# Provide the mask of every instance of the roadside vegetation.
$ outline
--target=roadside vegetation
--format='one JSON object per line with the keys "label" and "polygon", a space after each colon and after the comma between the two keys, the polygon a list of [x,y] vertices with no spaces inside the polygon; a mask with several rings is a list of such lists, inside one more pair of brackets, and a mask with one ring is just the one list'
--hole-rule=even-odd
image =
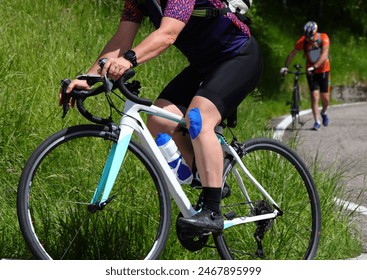
{"label": "roadside vegetation", "polygon": [[[45,1],[41,0],[13,1],[0,0],[0,6],[7,9],[0,9],[0,97],[0,238],[0,258],[28,259],[32,258],[20,233],[16,213],[16,190],[21,170],[34,148],[49,135],[67,126],[87,122],[76,110],[71,110],[65,119],[61,119],[61,109],[58,105],[58,91],[61,79],[86,72],[105,44],[115,31],[122,8],[122,1],[116,0],[77,1],[65,0]],[[239,107],[239,123],[235,133],[242,140],[257,136],[271,136],[272,130],[269,123],[271,119],[288,113],[286,102],[290,96],[292,83],[291,78],[281,82],[278,71],[302,30],[303,25],[308,19],[295,7],[290,7],[286,11],[276,0],[269,8],[265,1],[257,1],[251,12],[253,23],[253,33],[261,45],[265,61],[265,71],[262,83]],[[331,167],[322,173],[318,168],[318,161],[310,166],[318,186],[323,212],[323,230],[317,259],[343,259],[356,256],[362,251],[358,233],[351,222],[349,214],[335,205],[333,198],[339,191],[339,198],[344,196],[342,182],[344,171]],[[319,23],[320,30],[329,34],[332,44],[331,52],[332,60],[332,85],[349,85],[366,83],[367,58],[364,54],[366,47],[366,30],[358,30],[355,35],[350,27],[334,26],[326,18]],[[142,82],[142,95],[153,99],[169,80],[188,63],[176,49],[172,48],[162,56],[144,65],[138,66],[136,78]],[[219,258],[204,252],[190,253],[179,245],[173,228],[167,249],[162,257],[166,259],[196,259]],[[146,20],[137,42],[153,29]],[[294,63],[304,64],[302,55],[298,55]],[[303,93],[307,93],[305,80],[300,83]],[[309,107],[306,94],[304,106]]]}

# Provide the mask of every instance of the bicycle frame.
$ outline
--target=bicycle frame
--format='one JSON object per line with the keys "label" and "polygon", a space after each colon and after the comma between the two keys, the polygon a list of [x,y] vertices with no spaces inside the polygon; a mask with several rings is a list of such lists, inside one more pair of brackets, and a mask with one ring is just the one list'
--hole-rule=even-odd
{"label": "bicycle frame", "polygon": [[[299,83],[298,85],[299,75],[301,74],[296,73],[294,79],[293,89],[292,94],[292,98],[291,113],[297,115],[299,114],[299,97],[300,99],[299,90]],[[297,104],[294,104],[295,103]]]}
{"label": "bicycle frame", "polygon": [[[184,217],[190,217],[197,213],[187,196],[181,187],[174,174],[160,151],[146,125],[139,114],[144,113],[166,118],[185,126],[187,125],[182,117],[167,111],[154,105],[149,106],[138,104],[127,99],[125,104],[123,116],[120,121],[119,127],[120,131],[118,140],[112,147],[108,157],[99,183],[90,204],[94,205],[99,203],[98,207],[104,207],[107,202],[115,180],[121,166],[129,144],[133,134],[137,136],[141,144],[145,148],[155,161],[159,162],[159,166],[167,183],[168,190]],[[264,196],[274,205],[277,210],[279,208],[276,203],[260,184],[256,180],[245,167],[236,151],[227,143],[223,136],[218,134],[219,140],[221,142],[224,152],[233,156],[241,168]],[[256,221],[275,218],[282,212],[274,209],[274,213],[260,215],[253,217],[240,217],[224,222],[224,228],[228,228],[235,225]],[[250,201],[243,182],[239,182],[242,190],[248,201]],[[100,202],[97,201],[102,194]]]}

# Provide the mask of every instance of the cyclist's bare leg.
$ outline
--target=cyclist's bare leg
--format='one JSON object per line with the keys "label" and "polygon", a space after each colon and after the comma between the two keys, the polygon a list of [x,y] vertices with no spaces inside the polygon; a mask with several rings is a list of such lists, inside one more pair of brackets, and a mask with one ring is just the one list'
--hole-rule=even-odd
{"label": "cyclist's bare leg", "polygon": [[[204,97],[196,96],[193,99],[187,111],[189,112],[192,108],[197,108],[199,109],[202,121],[202,126],[200,132],[195,139],[192,140],[192,144],[195,152],[195,162],[200,175],[200,179],[203,186],[216,187],[221,187],[222,183],[223,160],[223,156],[221,147],[217,137],[213,129],[221,122],[221,116],[218,110],[213,103]],[[187,113],[186,118],[189,127],[190,123],[190,119]]]}
{"label": "cyclist's bare leg", "polygon": [[319,90],[314,90],[316,91],[311,92],[311,107],[313,114],[314,120],[320,122],[319,117],[319,112],[318,105],[320,97],[320,93]]}
{"label": "cyclist's bare leg", "polygon": [[[155,116],[149,116],[147,124],[150,131],[155,138],[160,132],[162,132],[171,135],[183,156],[188,165],[192,167],[193,159],[193,145],[196,152],[195,156],[197,168],[199,172],[202,185],[206,186],[221,187],[222,182],[223,158],[221,147],[216,135],[214,132],[214,127],[220,122],[221,118],[220,114],[212,102],[202,97],[194,97],[189,109],[197,107],[200,111],[203,122],[202,129],[197,138],[191,142],[188,137],[188,135],[184,136],[178,127],[177,123],[166,119]],[[155,105],[166,110],[182,116],[183,114],[180,109],[175,105],[169,101],[164,99],[159,99],[155,101]],[[190,121],[188,117],[185,118],[189,125]]]}
{"label": "cyclist's bare leg", "polygon": [[203,188],[202,195],[202,200],[203,206],[201,211],[197,213],[192,217],[187,218],[181,217],[178,221],[179,225],[197,230],[208,230],[213,232],[222,231],[224,226],[223,217],[219,214],[221,211],[220,203],[221,199],[221,192],[223,164],[223,156],[221,147],[214,130],[215,126],[219,124],[221,120],[221,115],[216,107],[212,102],[205,98],[200,96],[195,96],[192,100],[185,117],[188,124],[190,135],[195,153],[195,161]]}
{"label": "cyclist's bare leg", "polygon": [[[183,156],[186,162],[190,166],[192,166],[194,156],[193,155],[193,150],[192,145],[190,139],[188,135],[184,135],[180,129],[179,130],[179,125],[175,122],[159,117],[150,115],[148,118],[147,125],[149,129],[153,136],[153,137],[157,137],[158,133],[166,133],[171,135]],[[170,112],[183,116],[182,111],[175,105],[169,101],[164,99],[157,99],[154,104],[158,107],[162,108]]]}
{"label": "cyclist's bare leg", "polygon": [[322,105],[322,109],[321,113],[325,113],[329,105],[330,97],[330,92],[321,92],[320,94]]}

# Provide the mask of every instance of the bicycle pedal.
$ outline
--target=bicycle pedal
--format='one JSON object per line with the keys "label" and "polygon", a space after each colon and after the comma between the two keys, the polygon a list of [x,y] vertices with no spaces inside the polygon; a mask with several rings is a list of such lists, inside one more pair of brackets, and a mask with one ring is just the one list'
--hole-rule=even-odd
{"label": "bicycle pedal", "polygon": [[236,213],[234,211],[230,211],[230,212],[224,214],[225,217],[229,220],[231,220],[236,217]]}

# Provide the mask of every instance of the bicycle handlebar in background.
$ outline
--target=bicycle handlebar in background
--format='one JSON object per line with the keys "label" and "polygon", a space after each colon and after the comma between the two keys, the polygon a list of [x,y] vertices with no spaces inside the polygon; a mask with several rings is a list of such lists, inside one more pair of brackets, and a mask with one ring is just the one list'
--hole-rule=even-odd
{"label": "bicycle handlebar in background", "polygon": [[306,72],[301,72],[302,67],[303,66],[299,64],[295,64],[294,67],[296,70],[297,71],[289,71],[287,72],[291,74],[295,74],[299,75],[302,74],[306,74]]}
{"label": "bicycle handlebar in background", "polygon": [[285,77],[285,75],[289,73],[289,74],[293,74],[297,76],[304,74],[306,74],[306,72],[301,72],[302,67],[303,66],[299,64],[295,64],[294,67],[297,70],[295,71],[291,71],[289,70],[285,73],[281,74],[281,80],[283,81]]}

